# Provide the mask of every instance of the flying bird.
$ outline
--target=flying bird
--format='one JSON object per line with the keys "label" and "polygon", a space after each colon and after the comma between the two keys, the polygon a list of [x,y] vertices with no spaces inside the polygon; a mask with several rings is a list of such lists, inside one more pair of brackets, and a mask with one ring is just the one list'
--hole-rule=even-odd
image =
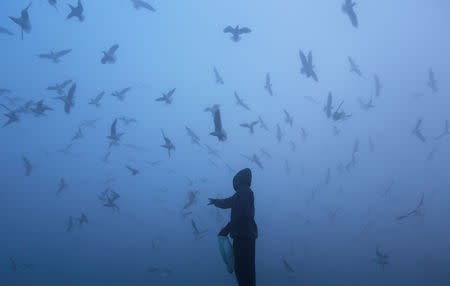
{"label": "flying bird", "polygon": [[119,46],[120,45],[116,44],[112,46],[111,46],[108,51],[103,51],[103,56],[101,60],[101,63],[104,64],[112,64],[116,62],[116,58],[115,53],[119,47]]}
{"label": "flying bird", "polygon": [[234,95],[236,100],[236,104],[240,106],[241,106],[247,110],[251,110],[250,109],[246,103],[245,103],[241,97],[240,98],[236,91],[235,90]]}
{"label": "flying bird", "polygon": [[103,90],[101,93],[100,93],[94,98],[89,101],[89,104],[94,105],[97,107],[101,106],[100,105],[100,102],[103,97],[105,93]]}
{"label": "flying bird", "polygon": [[332,101],[332,95],[330,91],[328,94],[327,101],[327,102],[323,109],[325,112],[327,116],[327,118],[330,118],[332,114],[332,108],[333,110]]}
{"label": "flying bird", "polygon": [[43,116],[47,115],[44,113],[47,111],[52,111],[53,109],[43,103],[43,100],[39,100],[41,101],[36,102],[34,108],[30,108],[30,109],[34,114],[36,116]]}
{"label": "flying bird", "polygon": [[84,14],[83,16],[84,9],[82,3],[81,5],[81,0],[78,0],[77,6],[76,7],[70,4],[68,4],[71,10],[67,17],[67,19],[74,17],[78,18],[78,19],[81,23],[84,19]]}
{"label": "flying bird", "polygon": [[49,5],[53,6],[56,10],[57,9],[56,4],[57,6],[57,0],[48,0]]}
{"label": "flying bird", "polygon": [[59,183],[58,186],[56,193],[56,197],[57,196],[67,187],[67,185],[64,179],[62,178],[61,178]]}
{"label": "flying bird", "polygon": [[22,159],[24,164],[25,170],[25,176],[30,176],[33,168],[32,167],[31,163],[30,162],[27,157],[23,156]]}
{"label": "flying bird", "polygon": [[88,219],[86,215],[83,213],[81,213],[81,215],[79,219],[78,220],[79,227],[82,227],[83,224],[87,224],[88,223]]}
{"label": "flying bird", "polygon": [[232,35],[231,39],[235,42],[236,42],[240,41],[241,37],[239,37],[243,34],[246,34],[251,32],[251,30],[250,29],[246,27],[242,27],[242,28],[238,25],[233,28],[232,26],[228,26],[222,31],[225,33],[231,33]]}
{"label": "flying bird", "polygon": [[273,93],[271,80],[270,73],[267,73],[266,75],[266,79],[264,88],[272,97],[273,95]]}
{"label": "flying bird", "polygon": [[171,155],[171,150],[175,150],[175,147],[171,140],[167,137],[165,135],[163,130],[161,130],[164,141],[165,142],[163,146],[162,144],[161,147],[166,148],[168,151],[169,158]]}
{"label": "flying bird", "polygon": [[247,128],[249,129],[249,133],[252,134],[254,133],[254,127],[260,122],[258,121],[254,121],[249,123],[243,123],[239,125],[242,127]]}
{"label": "flying bird", "polygon": [[358,26],[358,21],[357,16],[354,10],[354,6],[357,4],[351,0],[345,0],[344,4],[342,6],[342,10],[349,18],[353,27],[357,28]]}
{"label": "flying bird", "polygon": [[417,121],[415,126],[413,130],[412,129],[412,134],[416,136],[417,138],[423,142],[426,142],[426,139],[422,133],[421,128],[422,123],[422,119],[420,117]]}
{"label": "flying bird", "polygon": [[373,103],[373,98],[371,97],[368,102],[362,102],[364,101],[360,98],[357,99],[361,109],[365,110],[366,111],[367,111],[375,107],[375,105]]}
{"label": "flying bird", "polygon": [[255,164],[262,170],[264,169],[264,167],[261,162],[259,158],[256,154],[251,155],[253,156],[249,156],[241,155],[246,158],[251,162]]}
{"label": "flying bird", "polygon": [[437,82],[435,78],[435,76],[433,70],[430,68],[428,75],[428,79],[427,86],[431,89],[433,93],[436,93],[438,91]]}
{"label": "flying bird", "polygon": [[269,131],[269,128],[268,127],[261,117],[261,116],[258,117],[259,127],[267,131]]}
{"label": "flying bird", "polygon": [[162,96],[154,100],[157,101],[162,101],[166,103],[167,104],[171,104],[173,100],[172,96],[176,90],[176,88],[172,88],[167,94],[165,93],[162,94]]}
{"label": "flying bird", "polygon": [[125,99],[125,95],[131,88],[132,87],[129,87],[125,88],[121,90],[113,92],[111,95],[117,98],[118,100],[123,101]]}
{"label": "flying bird", "polygon": [[142,0],[131,0],[131,1],[133,4],[134,8],[138,10],[142,8],[154,12],[156,11],[150,4]]}
{"label": "flying bird", "polygon": [[58,82],[56,85],[47,87],[47,91],[48,90],[56,91],[58,95],[62,95],[64,94],[64,90],[68,84],[69,84],[73,81],[71,80],[67,80],[59,84]]}
{"label": "flying bird", "polygon": [[307,141],[305,140],[307,139],[309,135],[307,131],[303,128],[302,127],[300,131],[302,139],[303,141]]}
{"label": "flying bird", "polygon": [[23,41],[23,33],[30,33],[32,28],[29,16],[28,10],[30,7],[32,3],[30,2],[28,6],[24,9],[21,12],[21,16],[18,18],[10,16],[9,18],[15,23],[20,26],[21,30],[21,37]]}
{"label": "flying bird", "polygon": [[283,134],[279,125],[278,123],[277,125],[276,137],[278,142],[279,143],[280,143],[282,139],[283,135]]}
{"label": "flying bird", "polygon": [[72,142],[76,140],[82,139],[84,136],[82,132],[82,129],[80,128],[78,128],[77,132],[75,134],[72,138],[71,140]]}
{"label": "flying bird", "polygon": [[140,171],[127,165],[126,164],[126,168],[130,171],[132,176],[134,176],[140,173]]}
{"label": "flying bird", "polygon": [[291,128],[293,125],[293,117],[290,113],[283,109],[285,116],[285,122],[290,125]]}
{"label": "flying bird", "polygon": [[348,57],[348,59],[350,66],[350,72],[352,72],[358,75],[358,76],[362,76],[362,73],[360,69],[353,59],[350,57]]}
{"label": "flying bird", "polygon": [[310,50],[307,57],[305,55],[302,51],[303,50],[299,50],[299,53],[302,65],[301,72],[303,74],[308,78],[312,77],[313,80],[317,82],[318,82],[318,78],[314,70],[314,67],[312,61],[312,53]]}
{"label": "flying bird", "polygon": [[419,202],[416,207],[412,210],[403,215],[396,217],[396,220],[402,220],[412,215],[420,215],[421,213],[422,208],[424,201],[424,193],[422,193],[421,196],[421,198]]}
{"label": "flying bird", "polygon": [[66,49],[64,50],[63,50],[56,52],[51,51],[50,53],[38,54],[38,57],[42,59],[48,59],[52,61],[54,63],[58,63],[60,62],[62,57],[68,54],[73,50],[71,49]]}
{"label": "flying bird", "polygon": [[227,135],[223,128],[221,119],[221,115],[219,107],[219,105],[214,105],[213,107],[208,110],[204,110],[207,111],[211,111],[213,116],[214,126],[214,131],[209,134],[216,137],[217,137],[219,141],[226,141],[227,137]]}
{"label": "flying bird", "polygon": [[223,79],[219,73],[216,67],[214,66],[213,70],[214,72],[216,85],[217,84],[223,85],[224,83]]}
{"label": "flying bird", "polygon": [[110,135],[106,137],[110,140],[109,148],[114,145],[115,146],[117,146],[119,143],[121,136],[125,133],[117,133],[116,129],[117,121],[118,121],[117,118],[116,118],[110,128]]}
{"label": "flying bird", "polygon": [[65,113],[69,114],[71,110],[71,109],[74,105],[74,96],[76,89],[76,83],[73,83],[68,92],[67,95],[63,96],[56,97],[55,99],[58,99],[64,102],[64,107]]}

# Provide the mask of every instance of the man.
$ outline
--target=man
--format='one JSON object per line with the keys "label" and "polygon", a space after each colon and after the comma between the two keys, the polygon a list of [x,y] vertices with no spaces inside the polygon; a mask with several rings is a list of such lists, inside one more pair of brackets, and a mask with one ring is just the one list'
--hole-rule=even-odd
{"label": "man", "polygon": [[254,219],[255,210],[254,209],[254,196],[253,192],[250,188],[251,184],[252,176],[251,170],[247,168],[238,172],[233,179],[233,187],[236,192],[232,197],[224,199],[209,199],[209,205],[213,205],[219,208],[226,209],[231,208],[231,215],[230,222],[220,231],[219,236],[227,236],[229,233],[233,240],[233,249],[235,260],[235,272],[239,286],[256,286],[255,263],[255,241],[257,237],[257,226]]}

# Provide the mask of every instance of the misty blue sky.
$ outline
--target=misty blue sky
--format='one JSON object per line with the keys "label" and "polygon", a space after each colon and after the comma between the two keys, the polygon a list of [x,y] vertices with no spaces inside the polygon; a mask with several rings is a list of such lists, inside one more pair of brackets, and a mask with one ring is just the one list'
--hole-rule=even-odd
{"label": "misty blue sky", "polygon": [[[228,273],[219,255],[216,235],[229,219],[229,213],[206,206],[208,197],[231,196],[233,172],[229,172],[225,162],[235,171],[248,167],[252,168],[257,223],[260,231],[256,253],[258,285],[449,285],[450,254],[449,191],[450,136],[435,140],[450,117],[450,89],[447,79],[450,75],[450,2],[443,0],[356,1],[359,28],[355,29],[341,9],[342,0],[220,1],[148,0],[158,11],[135,10],[129,0],[83,0],[85,20],[66,19],[72,0],[58,0],[57,10],[45,0],[34,0],[29,10],[32,29],[21,41],[19,28],[7,16],[18,16],[29,0],[2,0],[0,4],[0,26],[12,31],[15,35],[0,34],[0,87],[11,90],[10,94],[0,95],[0,102],[13,110],[30,100],[42,100],[52,108],[44,118],[20,113],[20,121],[1,128],[0,153],[0,285],[9,285],[85,285],[238,285]],[[76,81],[75,105],[70,114],[64,113],[63,105],[47,87],[68,79]],[[342,123],[327,119],[323,110],[329,91],[333,94],[334,106],[344,100],[343,109],[353,116]],[[220,103],[223,125],[228,135],[227,141],[221,142],[208,134],[214,130],[212,116],[203,109]],[[124,134],[120,145],[109,148],[107,136],[114,119],[123,116],[135,118],[137,122],[126,125],[119,121],[117,129]],[[300,73],[299,50],[312,52],[318,83]],[[97,195],[109,186],[119,193],[119,214],[103,206]],[[83,128],[84,138],[75,142],[67,155],[57,151],[67,147],[82,121],[98,119],[95,128]],[[236,44],[223,32],[224,26],[238,24],[252,29]],[[357,99],[367,100],[375,95],[373,76],[379,75],[382,86],[381,96],[373,98],[375,108],[368,111],[360,109]],[[89,217],[88,225],[66,232],[68,216],[78,217],[82,212]],[[37,54],[72,49],[58,64],[38,58]],[[119,43],[116,64],[101,65],[102,52]],[[257,127],[253,135],[238,124],[257,120],[260,115],[267,124],[269,132]],[[424,197],[423,214],[399,221],[394,218],[414,209],[422,193]],[[182,214],[189,190],[199,190],[197,202],[188,209],[193,213],[183,218]],[[373,261],[377,246],[390,256],[389,264],[383,269]],[[350,161],[356,139],[359,143],[355,168],[341,173],[339,166]],[[418,118],[423,118],[422,130],[428,141],[422,143],[411,132]],[[172,105],[166,105],[154,99],[176,87]],[[438,92],[433,94],[427,84],[430,67],[436,75]],[[193,145],[186,134],[185,125],[199,134],[201,146]],[[161,133],[162,129],[176,147],[169,159]],[[197,241],[192,234],[191,220],[208,233]],[[355,60],[362,72],[361,78],[349,71],[348,56]],[[270,72],[274,94],[273,98],[264,90],[265,76]],[[124,101],[118,101],[110,93],[131,86]],[[87,103],[103,90],[105,94],[98,109]],[[235,104],[235,90],[251,108],[249,112]],[[258,154],[264,166],[263,171],[244,157]],[[22,157],[26,155],[33,167],[32,175],[26,177]],[[217,86],[213,72],[215,65],[226,83]],[[293,128],[284,122],[284,109],[294,117]],[[222,159],[209,155],[204,143],[218,150]],[[67,182],[67,189],[55,196],[61,177]],[[11,272],[9,258],[13,256],[19,266],[17,272]],[[125,165],[140,169],[140,175],[131,176]],[[284,135],[278,144],[275,134],[278,123]],[[22,98],[14,106],[9,104],[5,96]],[[296,270],[291,274],[283,267],[284,259]],[[35,263],[34,271],[25,270],[19,265]],[[272,155],[272,160],[261,156],[261,147]],[[393,186],[388,197],[382,195],[392,180]],[[101,161],[108,150],[111,154],[108,165]],[[309,133],[308,139],[302,140],[301,127]],[[369,136],[374,141],[375,151],[370,153]],[[328,168],[331,176],[329,184],[324,183]],[[148,267],[158,267],[158,273],[147,272]],[[340,130],[340,136],[333,136],[333,126]],[[155,167],[149,163],[160,160],[161,164]],[[292,152],[290,142],[295,142],[296,150]],[[0,125],[8,119],[1,114]],[[287,161],[292,171],[285,171]]]}

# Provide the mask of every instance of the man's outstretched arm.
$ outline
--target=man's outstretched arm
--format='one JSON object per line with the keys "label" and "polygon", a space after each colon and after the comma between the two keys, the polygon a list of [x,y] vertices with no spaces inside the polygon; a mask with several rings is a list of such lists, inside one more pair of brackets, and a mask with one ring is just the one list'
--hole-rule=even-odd
{"label": "man's outstretched arm", "polygon": [[225,199],[215,199],[209,198],[209,202],[208,205],[213,205],[219,208],[225,209],[232,208],[235,198],[235,196],[230,197]]}

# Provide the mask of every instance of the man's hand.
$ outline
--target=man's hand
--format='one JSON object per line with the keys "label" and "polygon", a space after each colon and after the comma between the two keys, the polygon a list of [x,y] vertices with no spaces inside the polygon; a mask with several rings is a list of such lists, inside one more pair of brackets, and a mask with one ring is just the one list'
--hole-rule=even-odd
{"label": "man's hand", "polygon": [[228,236],[229,232],[227,228],[225,227],[219,232],[218,236]]}
{"label": "man's hand", "polygon": [[209,198],[209,202],[208,205],[215,205],[215,204],[217,200],[218,199]]}

